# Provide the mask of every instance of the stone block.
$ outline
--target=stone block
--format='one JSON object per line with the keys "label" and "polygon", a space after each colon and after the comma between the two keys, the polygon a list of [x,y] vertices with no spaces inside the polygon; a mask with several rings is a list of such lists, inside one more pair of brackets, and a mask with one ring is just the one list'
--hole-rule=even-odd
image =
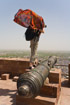
{"label": "stone block", "polygon": [[20,95],[16,94],[16,104],[19,105],[56,105],[57,101],[56,98],[50,97],[36,96],[38,97],[32,98],[23,98],[23,96],[18,96]]}
{"label": "stone block", "polygon": [[18,82],[17,81],[19,77],[18,76],[14,76],[13,79],[14,82]]}
{"label": "stone block", "polygon": [[69,86],[70,84],[70,64],[68,65],[69,71]]}
{"label": "stone block", "polygon": [[0,58],[0,74],[3,73],[10,73],[12,75],[19,75],[25,72],[25,69],[29,68],[30,64],[30,60],[29,59],[15,58]]}
{"label": "stone block", "polygon": [[10,74],[1,74],[1,79],[4,80],[8,80],[10,78]]}
{"label": "stone block", "polygon": [[57,83],[61,85],[61,69],[52,68],[50,71],[49,76],[49,83]]}
{"label": "stone block", "polygon": [[57,98],[59,97],[61,89],[59,84],[56,84],[52,83],[54,84],[50,83],[45,85],[41,88],[40,94],[48,96],[51,96]]}

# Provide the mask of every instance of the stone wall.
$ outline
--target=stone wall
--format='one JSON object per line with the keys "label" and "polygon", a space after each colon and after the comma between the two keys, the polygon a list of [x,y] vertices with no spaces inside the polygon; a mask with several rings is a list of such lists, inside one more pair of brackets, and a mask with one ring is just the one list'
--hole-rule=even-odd
{"label": "stone wall", "polygon": [[27,69],[28,68],[30,63],[29,60],[30,59],[26,59],[12,58],[0,58],[0,74],[5,73],[10,73],[12,75],[18,75],[22,73],[24,73],[25,69]]}

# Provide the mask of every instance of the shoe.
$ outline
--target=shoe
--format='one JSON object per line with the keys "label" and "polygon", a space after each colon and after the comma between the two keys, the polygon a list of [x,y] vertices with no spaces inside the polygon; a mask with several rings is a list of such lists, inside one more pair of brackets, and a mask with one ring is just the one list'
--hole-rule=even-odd
{"label": "shoe", "polygon": [[34,63],[33,64],[33,65],[35,68],[38,64],[38,59],[35,59]]}
{"label": "shoe", "polygon": [[28,68],[30,69],[34,69],[34,66],[30,67]]}
{"label": "shoe", "polygon": [[34,69],[34,67],[32,63],[30,63],[30,65],[29,69]]}

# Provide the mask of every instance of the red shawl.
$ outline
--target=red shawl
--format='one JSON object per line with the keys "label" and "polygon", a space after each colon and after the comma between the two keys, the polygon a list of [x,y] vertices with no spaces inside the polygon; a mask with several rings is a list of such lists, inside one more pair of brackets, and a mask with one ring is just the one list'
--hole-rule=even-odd
{"label": "red shawl", "polygon": [[20,9],[19,9],[14,18],[14,21],[20,25],[27,28],[28,27],[30,26],[34,29],[43,29],[45,25],[44,22],[43,18],[40,16],[36,14],[36,13],[29,9],[24,10]]}

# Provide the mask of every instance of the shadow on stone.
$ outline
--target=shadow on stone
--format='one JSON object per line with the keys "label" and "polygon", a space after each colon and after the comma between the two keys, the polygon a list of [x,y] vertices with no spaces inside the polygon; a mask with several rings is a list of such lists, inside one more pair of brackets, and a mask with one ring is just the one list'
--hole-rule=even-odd
{"label": "shadow on stone", "polygon": [[16,90],[14,90],[4,89],[0,88],[0,96],[7,96],[5,97],[9,96],[10,98],[11,105],[16,105]]}
{"label": "shadow on stone", "polygon": [[69,87],[70,89],[70,87],[68,79],[64,79],[63,81],[62,79],[61,86],[64,87]]}

